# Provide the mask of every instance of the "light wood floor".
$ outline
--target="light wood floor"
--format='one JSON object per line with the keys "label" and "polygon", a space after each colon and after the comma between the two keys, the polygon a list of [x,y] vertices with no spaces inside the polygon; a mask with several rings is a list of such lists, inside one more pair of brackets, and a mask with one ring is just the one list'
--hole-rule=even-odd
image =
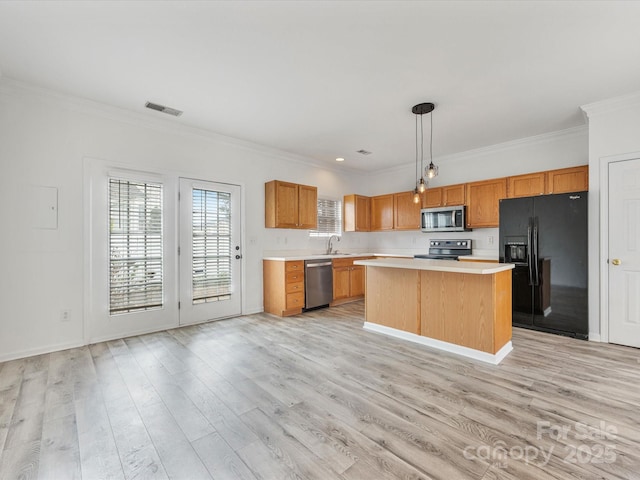
{"label": "light wood floor", "polygon": [[[283,319],[261,314],[136,337],[0,364],[0,479],[134,478],[219,479],[499,479],[640,479],[640,350],[586,342],[519,329],[514,331],[514,351],[497,368],[364,331],[362,302]],[[593,438],[605,432],[609,438]],[[549,435],[564,430],[566,435]]]}

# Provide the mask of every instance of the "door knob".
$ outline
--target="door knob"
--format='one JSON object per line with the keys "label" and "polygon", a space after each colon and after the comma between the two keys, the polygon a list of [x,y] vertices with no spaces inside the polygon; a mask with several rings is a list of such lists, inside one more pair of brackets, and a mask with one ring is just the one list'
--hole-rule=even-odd
{"label": "door knob", "polygon": [[617,266],[621,264],[621,260],[619,259],[613,259],[612,262],[613,265]]}

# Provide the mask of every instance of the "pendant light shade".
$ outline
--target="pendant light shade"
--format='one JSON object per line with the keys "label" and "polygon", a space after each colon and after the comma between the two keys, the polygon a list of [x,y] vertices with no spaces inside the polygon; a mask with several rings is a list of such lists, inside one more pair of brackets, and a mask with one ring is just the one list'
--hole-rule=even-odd
{"label": "pendant light shade", "polygon": [[[433,135],[432,112],[436,106],[432,103],[421,103],[412,107],[412,111],[416,116],[416,169],[419,173],[416,177],[416,187],[414,191],[414,202],[419,203],[420,199],[420,195],[426,191],[427,183],[424,178],[431,179],[438,175],[438,167],[433,163],[432,154],[432,141]],[[429,155],[429,166],[424,170],[424,141],[423,118],[424,114],[430,114],[430,132]],[[420,127],[418,131],[418,115],[420,118]],[[420,161],[420,166],[418,171],[418,160]],[[417,138],[420,133],[420,139]]]}

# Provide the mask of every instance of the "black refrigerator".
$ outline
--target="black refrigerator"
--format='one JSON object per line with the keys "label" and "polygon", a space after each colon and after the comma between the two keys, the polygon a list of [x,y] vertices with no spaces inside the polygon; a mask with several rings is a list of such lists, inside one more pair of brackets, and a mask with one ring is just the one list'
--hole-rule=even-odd
{"label": "black refrigerator", "polygon": [[500,261],[516,264],[512,274],[513,309],[512,316],[513,325],[584,339],[588,339],[588,281],[587,248],[587,192],[570,193],[500,200],[499,234]]}

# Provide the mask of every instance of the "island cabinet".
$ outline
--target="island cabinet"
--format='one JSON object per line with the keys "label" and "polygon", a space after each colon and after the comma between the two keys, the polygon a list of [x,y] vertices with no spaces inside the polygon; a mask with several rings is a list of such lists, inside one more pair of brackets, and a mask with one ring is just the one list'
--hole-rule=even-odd
{"label": "island cabinet", "polygon": [[416,203],[414,201],[414,191],[409,191],[407,192],[395,193],[393,196],[393,228],[396,230],[420,230],[420,212],[421,206],[420,202]]}
{"label": "island cabinet", "polygon": [[547,172],[547,193],[552,194],[567,193],[588,190],[588,165],[583,166],[554,170]]}
{"label": "island cabinet", "polygon": [[546,188],[547,172],[539,172],[535,173],[508,177],[507,194],[507,198],[515,198],[532,196],[545,194]]}
{"label": "island cabinet", "polygon": [[479,360],[497,364],[512,350],[511,340],[512,328],[512,264],[479,263],[475,262],[461,263],[442,260],[400,259],[375,259],[355,262],[366,266],[365,329],[429,346]]}
{"label": "island cabinet", "polygon": [[467,209],[466,222],[468,228],[474,228],[499,227],[499,200],[506,198],[507,188],[507,178],[500,178],[498,179],[468,183],[466,189],[466,197]]}
{"label": "island cabinet", "polygon": [[317,229],[317,187],[274,180],[265,184],[265,228]]}
{"label": "island cabinet", "polygon": [[264,308],[265,312],[281,316],[295,315],[301,313],[305,303],[304,276],[304,260],[291,261],[271,260],[263,260],[263,286]]}
{"label": "island cabinet", "polygon": [[354,265],[354,261],[369,259],[373,257],[351,257],[347,258],[333,259],[333,300],[331,305],[336,305],[363,298],[365,291],[365,270],[364,266]]}
{"label": "island cabinet", "polygon": [[343,228],[345,232],[371,231],[371,201],[370,197],[360,195],[352,194],[350,195],[345,195],[343,199]]}
{"label": "island cabinet", "polygon": [[394,194],[385,194],[387,195],[382,195],[371,197],[371,230],[376,231],[393,230],[394,226]]}

